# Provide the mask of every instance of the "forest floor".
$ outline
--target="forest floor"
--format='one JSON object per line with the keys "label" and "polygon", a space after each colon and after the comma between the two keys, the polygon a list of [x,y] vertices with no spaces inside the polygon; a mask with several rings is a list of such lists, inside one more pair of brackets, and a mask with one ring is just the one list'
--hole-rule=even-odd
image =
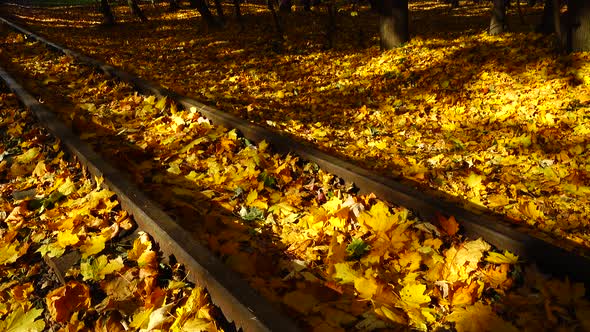
{"label": "forest floor", "polygon": [[150,21],[144,24],[131,17],[126,7],[114,7],[119,24],[111,28],[100,25],[101,17],[94,8],[32,9],[6,5],[2,9],[51,39],[89,54],[225,111],[284,132],[390,176],[400,176],[463,198],[508,216],[518,223],[526,223],[554,236],[590,246],[588,193],[590,170],[587,148],[590,126],[586,113],[590,104],[590,56],[587,52],[564,55],[556,53],[554,38],[532,33],[543,8],[522,6],[523,24],[515,7],[509,11],[508,22],[513,33],[492,37],[486,35],[489,13],[488,5],[467,3],[457,9],[432,1],[411,2],[411,41],[400,49],[384,52],[378,49],[376,16],[362,7],[354,17],[348,7],[337,13],[332,49],[327,49],[327,14],[323,8],[309,13],[299,10],[281,16],[285,35],[284,43],[278,43],[270,14],[264,5],[243,4],[243,29],[230,15],[232,8],[226,7],[227,25],[220,29],[207,29],[194,9],[168,12],[164,4],[143,6]]}
{"label": "forest floor", "polygon": [[[587,156],[590,63],[588,54],[557,55],[552,38],[531,33],[541,8],[524,8],[526,25],[512,12],[509,26],[519,32],[491,38],[485,34],[489,10],[485,5],[468,5],[452,11],[445,5],[425,1],[412,3],[412,41],[400,49],[384,52],[377,49],[377,17],[365,10],[352,17],[348,8],[338,14],[332,49],[326,49],[326,12],[282,14],[286,38],[279,44],[266,7],[250,3],[243,6],[244,30],[231,18],[223,30],[206,29],[193,9],[169,13],[163,5],[144,5],[149,23],[137,23],[124,6],[114,8],[120,24],[112,28],[100,25],[101,16],[89,8],[33,9],[4,4],[2,8],[52,40],[70,46],[224,110],[282,131],[391,176],[398,176],[444,191],[508,215],[517,222],[533,225],[553,236],[589,246]],[[333,178],[322,173],[311,176],[313,166],[298,166],[297,158],[270,156],[259,143],[255,153],[231,132],[210,128],[188,110],[176,111],[165,101],[134,95],[128,87],[110,84],[96,74],[79,72],[72,59],[56,56],[16,34],[5,36],[1,57],[38,80],[37,91],[56,89],[77,104],[68,119],[88,138],[124,137],[142,151],[126,152],[123,146],[97,143],[148,186],[186,197],[195,186],[206,190],[200,192],[246,221],[241,227],[228,218],[222,232],[211,217],[203,226],[218,235],[202,239],[271,300],[283,303],[312,326],[335,329],[389,326],[375,318],[423,329],[452,323],[459,332],[481,327],[544,329],[538,322],[582,326],[589,307],[578,284],[547,282],[536,272],[523,273],[510,253],[487,253],[491,247],[481,240],[460,242],[454,238],[456,222],[443,219],[438,223],[441,234],[425,228],[428,223],[417,222],[402,208],[389,209],[373,197],[353,197],[338,189],[326,189],[326,197],[313,197],[317,187],[328,188]],[[284,247],[296,260],[281,258],[282,266],[269,266],[273,253],[237,252],[243,238],[263,237],[251,223],[263,218],[267,228],[277,229]],[[160,165],[150,170],[139,155],[157,152]],[[280,269],[290,272],[283,278],[270,278],[261,271]],[[384,224],[370,218],[361,208],[383,217]],[[371,302],[375,309],[367,311],[368,302],[351,300],[354,296]],[[394,239],[400,244],[393,249],[384,245]],[[263,250],[266,243],[260,240],[254,249]],[[538,301],[539,289],[548,302]],[[25,49],[35,49],[30,55],[19,52]]]}
{"label": "forest floor", "polygon": [[[0,233],[0,331],[55,331],[61,328],[70,331],[124,331],[128,329],[154,328],[177,329],[198,325],[202,331],[216,331],[218,327],[215,317],[221,317],[219,311],[212,306],[204,289],[186,282],[186,273],[181,265],[161,256],[149,235],[143,232],[136,232],[137,225],[131,216],[123,210],[114,192],[101,188],[102,179],[94,178],[70,155],[58,140],[37,124],[31,112],[22,109],[15,95],[1,91],[0,96],[0,150],[0,217],[2,221]],[[125,307],[123,315],[112,309]]]}

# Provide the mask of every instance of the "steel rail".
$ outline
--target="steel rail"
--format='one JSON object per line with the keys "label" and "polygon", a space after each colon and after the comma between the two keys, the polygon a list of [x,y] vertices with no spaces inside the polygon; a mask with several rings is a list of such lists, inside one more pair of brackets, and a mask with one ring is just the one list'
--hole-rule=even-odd
{"label": "steel rail", "polygon": [[123,209],[131,214],[140,228],[151,235],[165,255],[172,255],[190,271],[187,278],[194,283],[207,289],[213,303],[220,307],[226,318],[244,331],[286,331],[293,332],[300,331],[295,322],[281,312],[255,291],[242,279],[201,244],[196,241],[161,209],[159,205],[150,199],[134,184],[127,179],[131,176],[111,166],[76,135],[50,111],[31,95],[0,66],[0,77],[8,87],[34,115],[40,124],[46,128],[65,145],[94,176],[103,177],[105,187],[116,193]]}
{"label": "steel rail", "polygon": [[426,220],[433,220],[439,214],[454,216],[461,226],[466,236],[472,238],[482,238],[496,247],[515,253],[528,262],[534,262],[543,272],[558,276],[568,277],[572,280],[590,283],[590,250],[572,241],[552,238],[548,235],[526,226],[518,225],[504,216],[482,207],[462,200],[440,191],[424,187],[415,182],[383,176],[320,150],[308,144],[302,143],[287,136],[221,111],[188,97],[177,94],[154,83],[52,42],[0,16],[0,20],[14,29],[86,64],[101,70],[109,76],[115,77],[136,87],[142,93],[171,98],[186,108],[194,108],[214,123],[239,130],[243,136],[252,141],[266,140],[275,151],[282,153],[292,153],[317,164],[323,169],[336,175],[359,188],[361,193],[374,193],[380,198],[407,208]]}

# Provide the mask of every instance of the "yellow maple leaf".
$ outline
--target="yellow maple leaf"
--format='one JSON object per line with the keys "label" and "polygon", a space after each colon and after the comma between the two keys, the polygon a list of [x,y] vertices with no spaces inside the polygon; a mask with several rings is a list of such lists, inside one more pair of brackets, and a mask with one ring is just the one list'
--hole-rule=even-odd
{"label": "yellow maple leaf", "polygon": [[63,248],[65,248],[70,245],[75,245],[80,241],[78,236],[77,234],[73,234],[71,229],[66,230],[61,232],[58,232],[57,237],[57,245]]}
{"label": "yellow maple leaf", "polygon": [[246,201],[246,205],[250,206],[258,197],[258,192],[255,190],[251,190],[247,196]]}
{"label": "yellow maple leaf", "polygon": [[470,285],[461,287],[457,289],[453,292],[451,304],[453,306],[460,306],[469,305],[473,303],[476,299],[477,294],[477,290],[479,286],[476,282],[472,282]]}
{"label": "yellow maple leaf", "polygon": [[80,246],[80,250],[82,258],[86,258],[90,256],[101,252],[105,248],[105,244],[108,239],[105,235],[89,235],[86,239],[84,243]]}
{"label": "yellow maple leaf", "polygon": [[[169,330],[174,332],[187,331],[192,331],[188,327],[193,327],[195,322],[191,322],[191,319],[198,319],[201,323],[212,323],[213,319],[210,313],[211,308],[210,307],[207,294],[201,287],[194,287],[192,290],[190,295],[184,305],[176,309],[175,314],[176,318]],[[209,331],[208,328],[198,329],[196,331]],[[205,324],[206,327],[209,324]]]}
{"label": "yellow maple leaf", "polygon": [[497,289],[504,290],[508,288],[512,285],[512,279],[508,275],[510,268],[509,264],[502,264],[500,265],[491,265],[487,266],[482,275],[482,281],[488,284],[491,288]]}
{"label": "yellow maple leaf", "polygon": [[0,244],[0,265],[2,265],[16,262],[16,260],[20,257],[18,247],[21,245],[17,242],[15,243],[11,243],[5,244],[7,243]]}
{"label": "yellow maple leaf", "polygon": [[154,308],[153,307],[145,310],[137,310],[133,316],[129,325],[131,327],[141,329],[146,329],[149,323],[150,317],[150,316],[154,310]]}
{"label": "yellow maple leaf", "polygon": [[407,320],[403,312],[399,309],[394,308],[390,308],[386,306],[382,306],[375,308],[374,312],[378,314],[377,315],[385,317],[393,322],[397,323],[401,325],[407,325]]}
{"label": "yellow maple leaf", "polygon": [[333,227],[337,229],[343,229],[346,225],[346,220],[342,218],[336,217],[331,217],[328,219],[328,223]]}
{"label": "yellow maple leaf", "polygon": [[41,178],[45,175],[49,173],[49,172],[45,163],[42,159],[41,161],[38,162],[34,170],[33,171],[32,175],[37,177]]}
{"label": "yellow maple leaf", "polygon": [[128,252],[128,259],[135,261],[137,261],[145,251],[149,251],[152,247],[152,243],[148,235],[144,232],[140,232],[138,238],[134,241],[133,246]]}
{"label": "yellow maple leaf", "polygon": [[30,163],[36,159],[39,155],[41,151],[38,147],[34,147],[29,149],[23,153],[14,157],[14,162],[19,163],[26,164]]}
{"label": "yellow maple leaf", "polygon": [[464,280],[469,277],[469,274],[477,269],[479,262],[483,256],[485,251],[488,251],[491,247],[490,245],[481,239],[472,241],[468,241],[461,245],[458,249],[454,247],[449,248],[445,254],[446,268],[442,278],[449,282],[455,282],[459,280]]}
{"label": "yellow maple leaf", "polygon": [[358,277],[354,281],[354,286],[360,297],[364,299],[369,300],[377,293],[380,287],[375,278]]}
{"label": "yellow maple leaf", "polygon": [[361,223],[367,226],[377,232],[386,232],[392,228],[396,223],[398,221],[396,217],[390,213],[388,206],[382,201],[379,201],[371,207],[369,211],[364,211],[359,215],[358,220]]}
{"label": "yellow maple leaf", "polygon": [[493,207],[499,207],[504,206],[509,204],[509,199],[506,195],[502,194],[491,194],[487,196],[487,198],[488,206]]}
{"label": "yellow maple leaf", "polygon": [[410,250],[403,253],[399,255],[399,259],[398,261],[400,268],[402,268],[410,272],[412,272],[418,270],[422,261],[422,257],[420,253],[419,252],[414,250]]}
{"label": "yellow maple leaf", "polygon": [[426,290],[426,285],[422,284],[412,284],[404,286],[400,292],[400,296],[402,301],[408,306],[413,308],[417,308],[424,304],[431,302],[430,296],[423,294]]}
{"label": "yellow maple leaf", "polygon": [[39,252],[42,256],[48,255],[47,256],[52,258],[55,257],[59,257],[63,255],[65,251],[64,247],[60,246],[55,242],[52,243],[44,244],[39,247],[35,252]]}
{"label": "yellow maple leaf", "polygon": [[341,199],[336,196],[333,196],[326,202],[321,206],[330,214],[332,214],[336,212],[341,206],[343,202]]}
{"label": "yellow maple leaf", "polygon": [[110,259],[110,261],[106,255],[102,255],[97,258],[86,261],[81,262],[80,267],[80,271],[83,277],[83,280],[91,280],[98,281],[103,280],[105,276],[121,270],[124,266],[123,260],[120,256],[114,259]]}
{"label": "yellow maple leaf", "polygon": [[76,189],[75,185],[71,179],[69,178],[71,177],[67,177],[63,183],[59,185],[58,189],[57,189],[61,194],[65,196],[69,196],[71,194],[76,191]]}
{"label": "yellow maple leaf", "polygon": [[482,179],[483,181],[484,177],[485,176],[476,174],[472,171],[466,179],[465,178],[465,183],[472,189],[475,194],[479,194],[480,190],[485,188],[482,184]]}
{"label": "yellow maple leaf", "polygon": [[35,320],[43,313],[44,309],[32,309],[26,312],[25,313],[21,306],[17,306],[16,309],[11,312],[7,316],[4,320],[0,320],[0,330],[7,332],[32,332],[43,331],[45,327],[45,323],[43,319]]}
{"label": "yellow maple leaf", "polygon": [[356,279],[360,277],[360,274],[352,268],[350,264],[346,262],[342,263],[340,263],[334,264],[335,272],[333,276],[336,279],[340,279],[342,283],[354,283]]}
{"label": "yellow maple leaf", "polygon": [[115,193],[111,191],[104,189],[97,189],[99,190],[90,192],[87,196],[83,197],[73,202],[72,201],[72,205],[76,205],[80,207],[72,210],[68,213],[69,216],[86,215],[90,214],[91,211],[97,208],[100,204],[114,195]]}
{"label": "yellow maple leaf", "polygon": [[387,148],[387,142],[386,142],[383,140],[380,140],[376,141],[370,141],[367,145],[370,147],[375,147],[380,150],[385,150],[383,149]]}
{"label": "yellow maple leaf", "polygon": [[468,306],[464,308],[456,308],[451,314],[447,316],[447,320],[451,322],[455,322],[455,329],[459,332],[469,332],[473,331],[488,332],[496,331],[511,332],[519,331],[513,325],[505,321],[496,314],[489,305],[487,305],[477,302],[472,306]]}
{"label": "yellow maple leaf", "polygon": [[519,205],[519,211],[524,215],[532,220],[541,219],[545,216],[542,210],[540,210],[538,206],[532,201],[527,201],[529,202],[521,202]]}
{"label": "yellow maple leaf", "polygon": [[499,264],[507,263],[508,264],[516,264],[518,261],[518,256],[513,254],[506,250],[503,254],[494,252],[489,252],[488,255],[485,260],[492,263]]}

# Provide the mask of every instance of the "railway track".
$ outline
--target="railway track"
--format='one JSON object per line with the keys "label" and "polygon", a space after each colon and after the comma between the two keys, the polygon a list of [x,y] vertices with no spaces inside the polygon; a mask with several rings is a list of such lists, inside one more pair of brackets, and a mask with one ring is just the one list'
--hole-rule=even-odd
{"label": "railway track", "polygon": [[225,315],[243,329],[249,331],[298,331],[295,324],[287,317],[279,312],[258,294],[251,289],[248,284],[215,257],[204,247],[190,238],[159,206],[146,196],[118,170],[114,168],[94,151],[31,95],[4,70],[0,68],[0,76],[5,83],[19,98],[26,107],[31,110],[40,123],[45,127],[66,146],[95,177],[103,177],[107,188],[116,193],[122,207],[132,215],[141,229],[147,231],[156,241],[164,254],[172,255],[185,265],[189,272],[188,279],[198,285],[205,285],[217,305],[222,307]]}
{"label": "railway track", "polygon": [[[435,191],[420,188],[414,183],[380,176],[307,145],[204,105],[190,98],[179,95],[103,63],[48,41],[3,18],[3,23],[24,34],[47,45],[53,49],[131,85],[143,93],[173,100],[186,109],[190,109],[201,114],[214,124],[236,129],[247,139],[254,142],[267,141],[276,152],[296,155],[317,165],[325,171],[335,174],[348,183],[348,187],[355,186],[361,194],[373,193],[381,199],[409,209],[424,220],[435,220],[439,215],[454,216],[459,222],[466,237],[474,239],[482,238],[499,249],[514,252],[527,262],[534,262],[545,272],[557,276],[566,276],[572,280],[587,282],[590,278],[590,263],[588,251],[572,243],[550,240],[542,234],[513,224],[503,217]],[[123,205],[134,216],[142,228],[149,230],[165,253],[172,254],[190,270],[196,284],[203,284],[209,291],[213,300],[224,312],[228,318],[247,331],[261,330],[282,331],[297,330],[297,324],[278,311],[231,271],[203,246],[198,243],[134,184],[118,170],[112,167],[87,146],[6,72],[2,70],[0,75],[7,84],[19,97],[28,108],[34,111],[39,120],[63,141],[94,174],[104,176],[106,185],[117,194]]]}

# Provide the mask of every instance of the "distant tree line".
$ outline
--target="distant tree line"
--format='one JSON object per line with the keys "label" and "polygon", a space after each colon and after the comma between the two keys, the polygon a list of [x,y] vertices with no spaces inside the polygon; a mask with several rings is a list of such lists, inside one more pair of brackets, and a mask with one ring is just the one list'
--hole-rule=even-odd
{"label": "distant tree line", "polygon": [[[538,2],[544,1],[544,9],[541,21],[536,31],[547,34],[555,33],[562,49],[569,51],[590,51],[590,0],[525,0],[529,6],[533,6]],[[335,28],[335,7],[343,3],[351,3],[355,6],[362,2],[366,2],[370,5],[371,9],[379,14],[379,32],[381,48],[388,49],[399,47],[410,40],[408,0],[299,0],[304,10],[309,11],[315,6],[326,6],[328,14],[328,46],[332,47],[332,38]],[[469,0],[475,2],[488,1],[492,3],[491,18],[488,33],[492,35],[501,34],[507,30],[506,15],[507,8],[514,5],[511,0]],[[221,0],[212,0],[217,15],[215,17],[210,9],[210,4],[205,0],[188,0],[191,8],[195,8],[200,14],[207,25],[214,28],[223,26],[225,19]],[[272,15],[278,39],[282,40],[283,32],[278,12],[290,13],[294,5],[293,0],[266,0],[266,5]],[[100,10],[103,15],[105,24],[115,24],[115,19],[108,0],[100,0]],[[147,21],[147,17],[143,13],[136,0],[126,0],[131,12],[143,22]],[[240,5],[243,0],[232,0],[236,18],[242,26]],[[180,7],[179,0],[168,0],[170,10],[175,10]],[[457,8],[460,4],[459,0],[441,0]],[[522,15],[520,11],[520,0],[514,0],[515,4],[518,8],[522,21]],[[568,10],[562,15],[561,10],[565,4]]]}

